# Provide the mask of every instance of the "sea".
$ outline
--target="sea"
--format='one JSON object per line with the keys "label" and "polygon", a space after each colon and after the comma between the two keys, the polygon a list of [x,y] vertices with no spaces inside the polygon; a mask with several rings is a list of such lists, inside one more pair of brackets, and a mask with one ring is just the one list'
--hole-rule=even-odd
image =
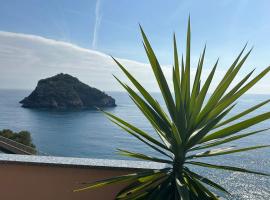
{"label": "sea", "polygon": [[[38,151],[45,155],[73,157],[108,159],[130,159],[117,154],[117,148],[158,156],[158,154],[125,132],[108,120],[104,114],[96,110],[71,110],[65,111],[41,109],[34,109],[22,108],[19,101],[30,94],[30,90],[0,90],[0,130],[5,129],[10,129],[14,131],[26,130],[30,132]],[[206,168],[190,167],[195,171],[219,183],[231,192],[232,196],[225,198],[233,200],[270,200],[270,177],[217,170],[213,170]],[[270,149],[265,148],[248,152],[208,158],[199,160],[215,164],[224,165],[230,165],[263,172],[270,173]],[[116,99],[117,107],[105,109],[110,112],[130,122],[149,133],[154,134],[152,127],[129,98],[127,94],[123,92],[106,92]],[[252,106],[270,98],[270,95],[255,95],[247,94],[240,98],[230,116],[238,113]],[[270,144],[270,131],[264,131],[266,132],[233,142],[229,146],[235,146],[239,147],[266,144]],[[268,128],[270,127],[270,120],[268,120],[248,129],[246,132],[253,130]],[[270,111],[270,103],[244,118],[245,119],[261,113]],[[153,92],[153,96],[164,106],[161,94]]]}

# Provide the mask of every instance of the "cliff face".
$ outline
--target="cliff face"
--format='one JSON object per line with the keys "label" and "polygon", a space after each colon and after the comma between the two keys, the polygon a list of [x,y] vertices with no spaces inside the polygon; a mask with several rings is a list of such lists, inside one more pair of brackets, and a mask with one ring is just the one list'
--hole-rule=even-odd
{"label": "cliff face", "polygon": [[20,101],[23,107],[32,108],[45,108],[64,109],[83,108],[106,107],[112,107],[116,106],[114,99],[103,92],[95,88],[89,86],[81,82],[76,78],[70,75],[61,73],[52,77],[40,80],[37,85],[34,91],[27,97]]}

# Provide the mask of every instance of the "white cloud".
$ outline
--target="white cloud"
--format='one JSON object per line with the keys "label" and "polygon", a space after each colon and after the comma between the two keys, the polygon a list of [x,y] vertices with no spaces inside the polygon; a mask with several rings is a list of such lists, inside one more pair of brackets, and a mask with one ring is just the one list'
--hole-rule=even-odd
{"label": "white cloud", "polygon": [[[51,76],[61,72],[70,74],[77,77],[82,81],[90,85],[106,91],[113,91],[122,90],[122,89],[112,75],[113,73],[122,80],[126,81],[127,80],[123,74],[109,56],[103,53],[96,51],[82,48],[69,43],[47,39],[39,36],[15,33],[5,32],[0,32],[0,88],[29,89],[33,89],[36,85],[38,80],[44,78]],[[148,64],[125,59],[119,59],[135,77],[137,77],[144,86],[151,91],[157,91],[158,89],[152,72]],[[270,89],[269,79],[265,78],[257,87],[250,91],[253,93],[267,93]],[[163,69],[166,77],[171,81],[171,68],[168,66],[164,66]],[[224,71],[221,70],[217,72],[217,76],[214,80],[214,87]],[[204,79],[209,72],[207,68],[203,74]],[[237,79],[239,80],[244,75],[240,75]],[[193,77],[195,72],[192,70]]]}
{"label": "white cloud", "polygon": [[93,34],[92,47],[93,48],[95,49],[97,44],[99,31],[100,26],[102,18],[100,7],[101,7],[101,0],[97,0],[96,2],[95,13],[95,22],[94,27],[93,31],[94,30]]}

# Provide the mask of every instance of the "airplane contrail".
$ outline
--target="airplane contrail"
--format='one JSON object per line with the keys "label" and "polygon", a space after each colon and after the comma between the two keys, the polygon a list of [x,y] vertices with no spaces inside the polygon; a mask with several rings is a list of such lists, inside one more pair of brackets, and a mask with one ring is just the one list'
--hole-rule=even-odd
{"label": "airplane contrail", "polygon": [[100,10],[101,0],[97,0],[96,2],[95,13],[95,21],[93,34],[92,47],[94,49],[95,49],[97,45],[98,37],[99,28],[101,23],[102,17]]}

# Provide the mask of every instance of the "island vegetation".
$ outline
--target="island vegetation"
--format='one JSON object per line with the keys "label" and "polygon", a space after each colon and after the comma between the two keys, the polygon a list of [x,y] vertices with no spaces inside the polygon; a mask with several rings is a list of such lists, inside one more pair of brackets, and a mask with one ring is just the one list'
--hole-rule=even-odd
{"label": "island vegetation", "polygon": [[81,82],[77,78],[67,74],[60,73],[54,76],[38,81],[37,87],[35,89],[29,96],[20,101],[23,107],[32,108],[41,108],[64,109],[79,109],[101,107],[116,107],[115,99],[103,92],[95,88]]}

